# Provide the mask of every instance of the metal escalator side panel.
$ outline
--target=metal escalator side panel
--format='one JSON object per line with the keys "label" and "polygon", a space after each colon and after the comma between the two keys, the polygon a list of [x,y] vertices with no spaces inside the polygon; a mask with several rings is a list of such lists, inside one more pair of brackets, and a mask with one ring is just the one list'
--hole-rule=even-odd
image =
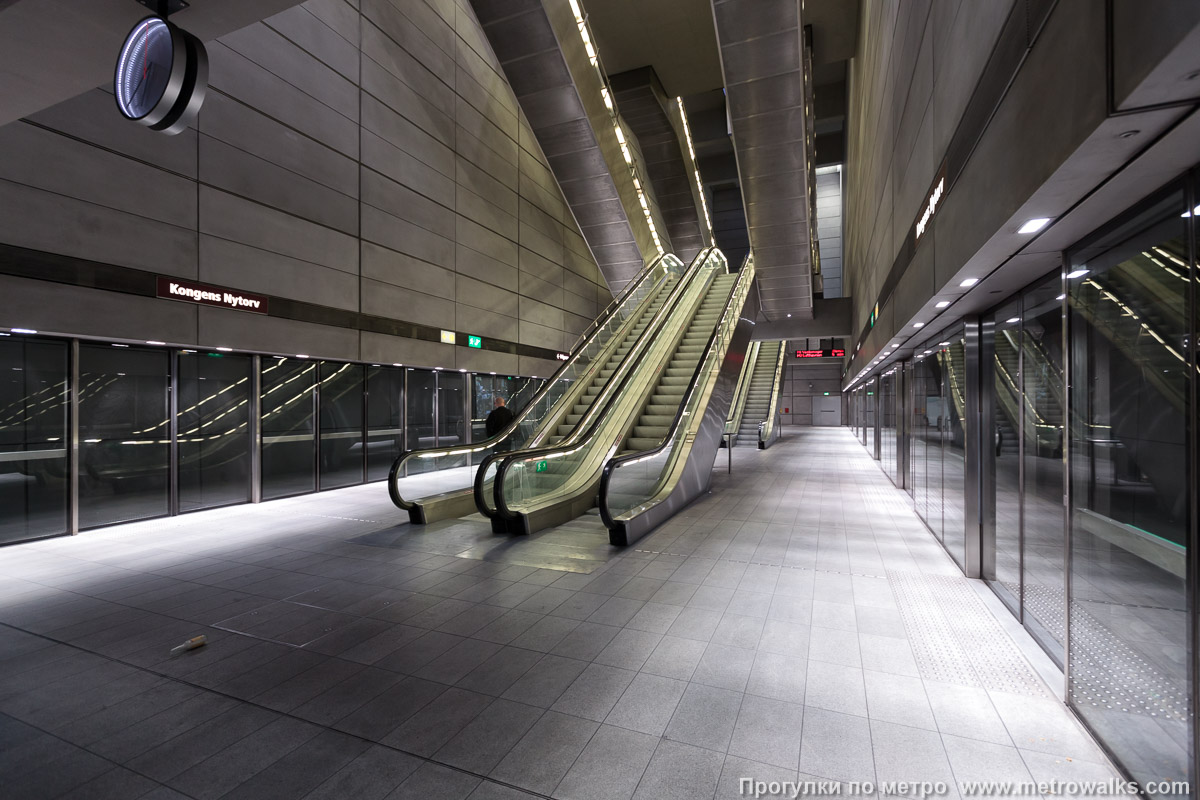
{"label": "metal escalator side panel", "polygon": [[667,439],[657,449],[611,459],[605,466],[600,486],[600,515],[610,532],[610,543],[619,547],[631,544],[682,508],[707,489],[744,356],[749,344],[756,308],[747,310],[751,297],[749,289],[754,277],[753,261],[749,257],[729,295],[724,311],[679,408]]}
{"label": "metal escalator side panel", "polygon": [[486,516],[495,520],[506,516],[503,489],[507,464],[530,453],[543,451],[550,452],[571,448],[582,436],[594,419],[598,409],[610,399],[615,388],[619,386],[645,349],[646,343],[669,316],[681,297],[689,288],[693,279],[714,250],[710,248],[702,251],[682,273],[659,309],[652,317],[620,363],[616,372],[607,379],[601,394],[592,402],[584,417],[575,424],[574,429],[566,439],[554,445],[497,452],[484,459],[476,473],[473,488],[473,499],[477,509]]}

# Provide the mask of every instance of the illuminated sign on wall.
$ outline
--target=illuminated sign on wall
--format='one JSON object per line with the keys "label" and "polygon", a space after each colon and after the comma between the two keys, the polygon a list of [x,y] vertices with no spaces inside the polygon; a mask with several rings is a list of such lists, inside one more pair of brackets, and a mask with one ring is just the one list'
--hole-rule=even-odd
{"label": "illuminated sign on wall", "polygon": [[943,163],[934,179],[933,184],[922,206],[922,212],[914,227],[914,242],[918,241],[925,231],[936,213],[945,192],[945,163]]}
{"label": "illuminated sign on wall", "polygon": [[570,358],[569,354],[561,352],[556,352],[556,359],[560,361],[566,361]]}
{"label": "illuminated sign on wall", "polygon": [[468,347],[477,349],[482,348],[482,340],[480,336],[468,335]]}
{"label": "illuminated sign on wall", "polygon": [[448,344],[456,344],[456,333],[453,331],[441,330],[441,342]]}
{"label": "illuminated sign on wall", "polygon": [[845,356],[845,349],[825,349],[823,350],[799,350],[795,351],[795,357],[799,359],[804,358],[841,358]]}
{"label": "illuminated sign on wall", "polygon": [[159,276],[157,280],[157,297],[264,314],[268,313],[268,298],[265,296],[203,284],[195,282]]}

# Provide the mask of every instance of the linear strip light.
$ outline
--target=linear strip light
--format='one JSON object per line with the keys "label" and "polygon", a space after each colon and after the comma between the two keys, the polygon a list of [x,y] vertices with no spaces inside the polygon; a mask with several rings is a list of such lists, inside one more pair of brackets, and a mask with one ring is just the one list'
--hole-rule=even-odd
{"label": "linear strip light", "polygon": [[683,99],[680,95],[676,99],[680,113],[693,174],[696,182],[697,190],[704,218],[709,234],[709,243],[712,244],[713,238],[713,227],[706,200],[703,182],[700,175],[695,155],[692,137]]}
{"label": "linear strip light", "polygon": [[606,76],[600,66],[598,54],[592,38],[586,18],[577,0],[567,0],[574,16],[579,34],[591,64],[596,71],[601,84],[601,95],[605,106],[609,112],[612,125],[624,159],[628,165],[641,208],[658,254],[663,255],[665,251],[662,245],[640,178],[639,170],[625,135]]}

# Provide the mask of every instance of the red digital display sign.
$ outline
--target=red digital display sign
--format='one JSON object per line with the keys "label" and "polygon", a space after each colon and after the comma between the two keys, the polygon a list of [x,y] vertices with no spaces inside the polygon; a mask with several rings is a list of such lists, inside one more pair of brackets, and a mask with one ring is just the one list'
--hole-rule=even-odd
{"label": "red digital display sign", "polygon": [[802,358],[841,358],[845,356],[845,349],[826,349],[824,350],[799,350],[795,351],[795,357],[799,359]]}

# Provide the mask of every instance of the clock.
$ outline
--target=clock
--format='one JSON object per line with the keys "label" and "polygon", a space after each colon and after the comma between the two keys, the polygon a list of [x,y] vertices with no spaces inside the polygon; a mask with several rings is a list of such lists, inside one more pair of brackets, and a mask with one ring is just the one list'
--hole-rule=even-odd
{"label": "clock", "polygon": [[157,131],[172,135],[182,132],[195,119],[203,102],[207,86],[208,70],[207,54],[203,44],[194,36],[159,16],[150,16],[137,23],[127,36],[118,57],[114,81],[114,91],[118,108],[124,117]]}

